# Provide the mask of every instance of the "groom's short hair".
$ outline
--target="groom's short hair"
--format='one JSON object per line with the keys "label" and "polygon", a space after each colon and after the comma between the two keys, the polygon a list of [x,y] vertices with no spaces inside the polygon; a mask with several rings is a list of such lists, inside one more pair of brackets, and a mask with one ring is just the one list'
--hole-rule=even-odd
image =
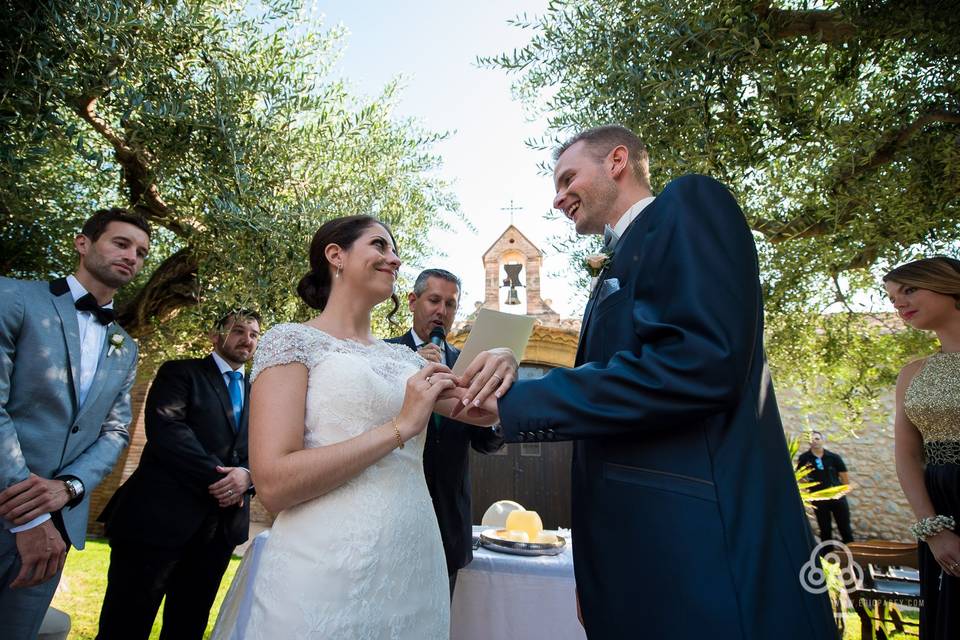
{"label": "groom's short hair", "polygon": [[582,140],[592,152],[598,161],[602,161],[615,147],[622,145],[627,148],[631,167],[633,174],[641,185],[650,188],[649,173],[649,158],[646,146],[638,136],[625,127],[615,124],[607,124],[582,131],[559,146],[554,151],[553,156],[554,162],[558,161],[561,155],[571,146]]}
{"label": "groom's short hair", "polygon": [[95,243],[111,222],[122,222],[133,225],[144,231],[150,238],[151,232],[149,223],[140,215],[123,208],[116,207],[98,210],[84,222],[80,233]]}

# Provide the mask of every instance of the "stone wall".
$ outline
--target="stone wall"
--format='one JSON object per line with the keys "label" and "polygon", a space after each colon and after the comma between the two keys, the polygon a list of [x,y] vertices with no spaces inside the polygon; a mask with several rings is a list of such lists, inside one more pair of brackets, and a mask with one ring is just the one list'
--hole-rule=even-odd
{"label": "stone wall", "polygon": [[[915,519],[899,484],[895,469],[893,420],[894,414],[894,395],[892,389],[879,399],[886,419],[879,423],[867,424],[854,435],[843,434],[815,416],[803,415],[791,404],[789,391],[778,390],[778,402],[788,438],[800,435],[800,452],[807,450],[807,435],[810,429],[819,430],[827,436],[826,448],[840,455],[846,464],[853,489],[848,496],[855,540],[875,539],[913,541],[908,529]],[[819,530],[811,517],[814,534]]]}

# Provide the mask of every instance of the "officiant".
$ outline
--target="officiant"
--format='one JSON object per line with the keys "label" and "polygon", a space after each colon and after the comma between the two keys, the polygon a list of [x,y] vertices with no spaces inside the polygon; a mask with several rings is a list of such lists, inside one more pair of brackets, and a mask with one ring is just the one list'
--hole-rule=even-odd
{"label": "officiant", "polygon": [[[423,454],[424,473],[436,514],[445,553],[452,599],[458,571],[472,561],[471,483],[469,469],[469,447],[481,453],[490,453],[498,450],[504,442],[492,429],[481,429],[433,413],[425,431],[426,439]],[[443,269],[427,269],[420,273],[408,298],[409,307],[413,315],[413,327],[402,335],[386,341],[403,344],[416,351],[428,361],[442,363],[452,368],[461,352],[445,340],[454,320],[460,300],[461,284],[457,276]]]}

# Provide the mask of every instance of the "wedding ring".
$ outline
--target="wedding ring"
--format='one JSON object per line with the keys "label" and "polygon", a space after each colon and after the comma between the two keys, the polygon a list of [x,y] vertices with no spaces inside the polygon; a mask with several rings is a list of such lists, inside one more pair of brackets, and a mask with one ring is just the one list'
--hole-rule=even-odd
{"label": "wedding ring", "polygon": [[232,496],[234,493],[234,491],[232,489],[228,489],[228,490],[227,494]]}
{"label": "wedding ring", "polygon": [[496,374],[492,374],[493,377],[497,378],[498,382],[501,382],[502,384],[503,379],[502,377]]}
{"label": "wedding ring", "polygon": [[426,379],[427,383],[431,385],[432,387],[432,376],[427,376]]}

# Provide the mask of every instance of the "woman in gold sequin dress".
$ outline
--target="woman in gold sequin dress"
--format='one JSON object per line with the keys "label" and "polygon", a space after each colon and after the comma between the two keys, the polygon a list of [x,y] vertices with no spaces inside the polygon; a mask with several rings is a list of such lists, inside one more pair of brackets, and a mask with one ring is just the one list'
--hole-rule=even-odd
{"label": "woman in gold sequin dress", "polygon": [[900,317],[911,327],[935,332],[942,349],[928,357],[906,364],[897,381],[895,431],[897,473],[903,490],[917,518],[931,523],[937,515],[954,518],[953,528],[947,527],[927,536],[919,545],[922,606],[920,613],[920,639],[953,640],[960,638],[960,543],[956,523],[960,518],[960,260],[936,256],[902,265],[884,276],[885,288]]}

